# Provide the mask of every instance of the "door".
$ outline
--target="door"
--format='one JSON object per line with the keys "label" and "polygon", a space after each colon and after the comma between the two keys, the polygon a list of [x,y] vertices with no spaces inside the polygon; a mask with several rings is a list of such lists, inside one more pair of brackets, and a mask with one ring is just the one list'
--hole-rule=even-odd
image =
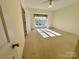
{"label": "door", "polygon": [[[9,44],[8,44],[9,42],[8,42],[7,37],[6,38],[5,31],[4,31],[4,27],[2,22],[2,17],[1,17],[1,8],[0,8],[0,59],[9,59],[10,57],[7,56],[11,54],[8,52]],[[7,49],[5,50],[5,49]],[[6,50],[7,50],[7,51]]]}
{"label": "door", "polygon": [[[23,30],[22,24],[21,13],[20,4],[19,0],[0,0],[0,59],[21,59],[22,55],[22,52],[24,44],[24,36],[23,33],[24,35]],[[11,17],[12,16],[14,17]]]}
{"label": "door", "polygon": [[[13,39],[13,35],[12,28],[11,26],[7,26],[7,25],[11,25],[10,21],[6,26],[6,24],[3,14],[2,9],[0,4],[0,59],[16,59],[18,58],[14,56],[17,56],[17,53],[16,49],[13,48],[15,47],[11,47],[17,43],[14,44],[12,40],[10,39]],[[8,15],[8,14],[7,13],[7,15]],[[8,18],[8,17],[7,16],[7,18]]]}

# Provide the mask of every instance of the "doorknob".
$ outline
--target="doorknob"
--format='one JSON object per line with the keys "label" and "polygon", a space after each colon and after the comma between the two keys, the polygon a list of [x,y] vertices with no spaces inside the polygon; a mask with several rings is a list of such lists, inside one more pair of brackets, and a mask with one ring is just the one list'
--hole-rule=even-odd
{"label": "doorknob", "polygon": [[19,43],[14,43],[16,44],[12,44],[12,48],[19,47]]}

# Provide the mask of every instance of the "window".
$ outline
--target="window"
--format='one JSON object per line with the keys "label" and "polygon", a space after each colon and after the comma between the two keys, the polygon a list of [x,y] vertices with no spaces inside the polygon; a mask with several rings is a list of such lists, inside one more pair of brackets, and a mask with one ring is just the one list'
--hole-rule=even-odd
{"label": "window", "polygon": [[35,22],[35,28],[47,28],[48,24],[47,19],[47,15],[38,14],[34,14]]}

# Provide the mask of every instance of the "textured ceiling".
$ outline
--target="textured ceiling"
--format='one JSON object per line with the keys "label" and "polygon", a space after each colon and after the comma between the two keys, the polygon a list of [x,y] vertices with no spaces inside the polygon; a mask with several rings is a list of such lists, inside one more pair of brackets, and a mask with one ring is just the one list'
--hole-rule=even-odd
{"label": "textured ceiling", "polygon": [[54,6],[51,8],[48,7],[48,3],[49,2],[45,3],[42,2],[47,0],[23,0],[24,5],[29,8],[35,8],[42,9],[51,10],[55,10],[68,6],[73,4],[79,2],[79,0],[61,0],[55,1]]}

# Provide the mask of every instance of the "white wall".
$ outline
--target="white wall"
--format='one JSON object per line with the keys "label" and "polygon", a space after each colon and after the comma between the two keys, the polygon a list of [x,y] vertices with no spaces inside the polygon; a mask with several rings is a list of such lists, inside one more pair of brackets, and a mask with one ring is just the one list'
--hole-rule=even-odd
{"label": "white wall", "polygon": [[32,8],[26,8],[26,10],[30,11],[30,15],[31,23],[31,28],[34,29],[35,28],[34,23],[34,14],[47,14],[48,16],[48,27],[52,27],[53,23],[53,20],[54,16],[53,18],[54,13],[52,13],[52,11],[45,10]]}
{"label": "white wall", "polygon": [[76,3],[76,4],[63,8],[59,10],[55,11],[54,20],[54,27],[55,27],[64,31],[65,31],[79,35],[79,3]]}
{"label": "white wall", "polygon": [[26,22],[26,27],[27,35],[30,31],[31,33],[31,29],[30,18],[30,11],[26,10],[25,11]]}

